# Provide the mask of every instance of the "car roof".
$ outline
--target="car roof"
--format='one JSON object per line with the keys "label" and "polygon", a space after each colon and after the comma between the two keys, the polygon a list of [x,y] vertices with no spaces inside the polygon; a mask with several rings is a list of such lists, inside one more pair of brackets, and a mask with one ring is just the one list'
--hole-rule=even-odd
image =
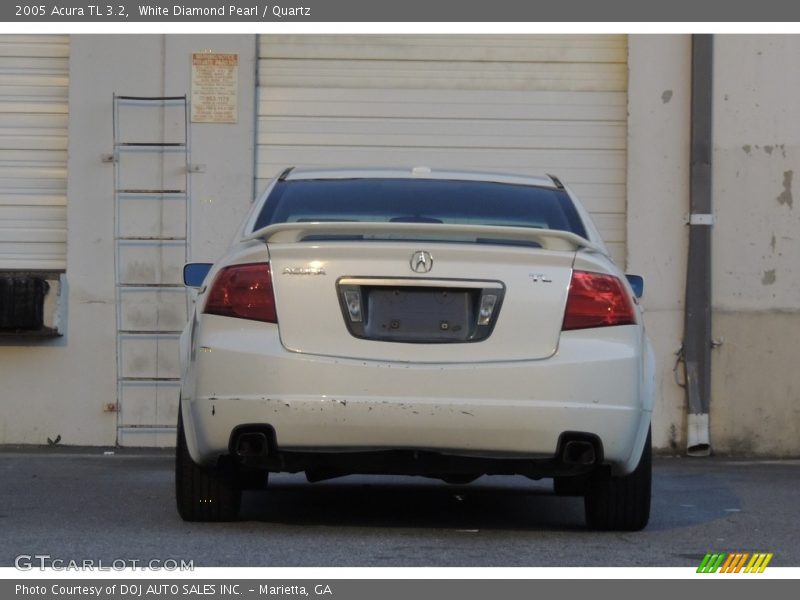
{"label": "car roof", "polygon": [[395,168],[368,168],[360,169],[338,168],[317,169],[303,168],[294,168],[286,169],[279,178],[286,181],[305,180],[338,179],[420,179],[477,181],[536,186],[554,189],[564,189],[559,180],[551,176],[532,176],[494,172],[446,170],[433,169],[426,167],[419,166],[405,169]]}

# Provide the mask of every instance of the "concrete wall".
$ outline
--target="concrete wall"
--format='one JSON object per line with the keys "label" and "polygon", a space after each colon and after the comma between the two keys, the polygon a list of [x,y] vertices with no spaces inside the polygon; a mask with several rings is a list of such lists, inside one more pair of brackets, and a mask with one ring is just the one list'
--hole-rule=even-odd
{"label": "concrete wall", "polygon": [[800,374],[797,345],[800,328],[800,203],[796,206],[793,189],[800,174],[800,85],[794,67],[800,54],[800,36],[715,35],[713,197],[716,222],[713,233],[713,335],[724,342],[713,354],[711,421],[712,445],[717,452],[744,455],[800,455]]}
{"label": "concrete wall", "polygon": [[656,352],[656,397],[652,427],[654,447],[664,449],[685,447],[685,401],[683,389],[675,383],[672,370],[676,351],[681,347],[688,238],[683,216],[688,212],[689,178],[691,37],[684,35],[631,35],[629,39],[629,71],[627,271],[645,276],[645,294],[642,301],[645,312],[645,323]]}
{"label": "concrete wall", "polygon": [[[713,230],[713,336],[723,344],[712,352],[711,442],[714,452],[746,456],[800,456],[800,376],[795,345],[800,326],[800,213],[794,205],[793,185],[800,158],[800,81],[787,75],[786,67],[800,54],[800,39],[796,36],[715,36],[713,198],[716,223]],[[673,369],[683,335],[683,311],[688,230],[683,221],[689,206],[689,166],[691,41],[690,36],[631,36],[629,42],[628,271],[646,276],[646,324],[657,353],[657,396],[653,419],[653,440],[656,447],[684,452],[686,444],[686,403],[684,390],[676,384]]]}
{"label": "concrete wall", "polygon": [[[66,336],[47,342],[4,342],[0,347],[1,415],[0,420],[0,443],[41,444],[60,435],[62,444],[105,445],[116,442],[116,413],[104,412],[104,405],[117,401],[116,376],[113,165],[101,161],[101,156],[112,151],[112,94],[151,95],[190,94],[191,51],[206,50],[240,53],[238,124],[194,124],[191,129],[192,162],[206,165],[205,172],[192,175],[192,257],[197,260],[213,260],[221,253],[252,200],[254,130],[255,36],[136,36],[71,36],[67,272]],[[160,441],[142,438],[143,445]]]}

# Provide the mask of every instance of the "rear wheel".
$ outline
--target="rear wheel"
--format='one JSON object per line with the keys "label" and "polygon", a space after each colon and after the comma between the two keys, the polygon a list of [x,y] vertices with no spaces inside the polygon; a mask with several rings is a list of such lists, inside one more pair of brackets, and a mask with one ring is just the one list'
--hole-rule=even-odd
{"label": "rear wheel", "polygon": [[236,480],[236,474],[231,465],[227,465],[223,462],[214,469],[202,468],[194,463],[187,448],[181,413],[179,409],[176,451],[175,476],[177,509],[181,517],[186,521],[231,521],[238,517],[241,501],[241,490]]}
{"label": "rear wheel", "polygon": [[644,529],[649,519],[651,496],[651,480],[652,460],[651,435],[649,430],[638,466],[629,476],[613,477],[608,470],[598,471],[591,476],[585,495],[585,510],[587,523],[590,528],[601,530],[619,530],[632,531]]}

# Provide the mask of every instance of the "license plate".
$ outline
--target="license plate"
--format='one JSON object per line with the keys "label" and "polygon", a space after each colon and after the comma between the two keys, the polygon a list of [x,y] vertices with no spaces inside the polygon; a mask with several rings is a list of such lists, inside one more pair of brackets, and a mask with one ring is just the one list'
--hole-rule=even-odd
{"label": "license plate", "polygon": [[363,290],[366,299],[367,315],[364,332],[366,337],[371,339],[431,343],[467,340],[472,334],[476,296],[476,291],[455,288],[441,289],[400,287],[396,288],[371,287]]}

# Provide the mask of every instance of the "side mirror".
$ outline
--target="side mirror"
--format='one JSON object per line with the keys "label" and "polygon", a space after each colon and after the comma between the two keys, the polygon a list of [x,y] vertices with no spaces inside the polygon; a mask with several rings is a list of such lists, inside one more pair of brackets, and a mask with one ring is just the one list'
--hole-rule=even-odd
{"label": "side mirror", "polygon": [[643,277],[638,275],[626,274],[626,277],[637,299],[643,297],[644,287],[644,281]]}
{"label": "side mirror", "polygon": [[208,273],[213,265],[210,263],[187,263],[183,269],[183,277],[184,285],[188,287],[198,288],[201,287]]}

